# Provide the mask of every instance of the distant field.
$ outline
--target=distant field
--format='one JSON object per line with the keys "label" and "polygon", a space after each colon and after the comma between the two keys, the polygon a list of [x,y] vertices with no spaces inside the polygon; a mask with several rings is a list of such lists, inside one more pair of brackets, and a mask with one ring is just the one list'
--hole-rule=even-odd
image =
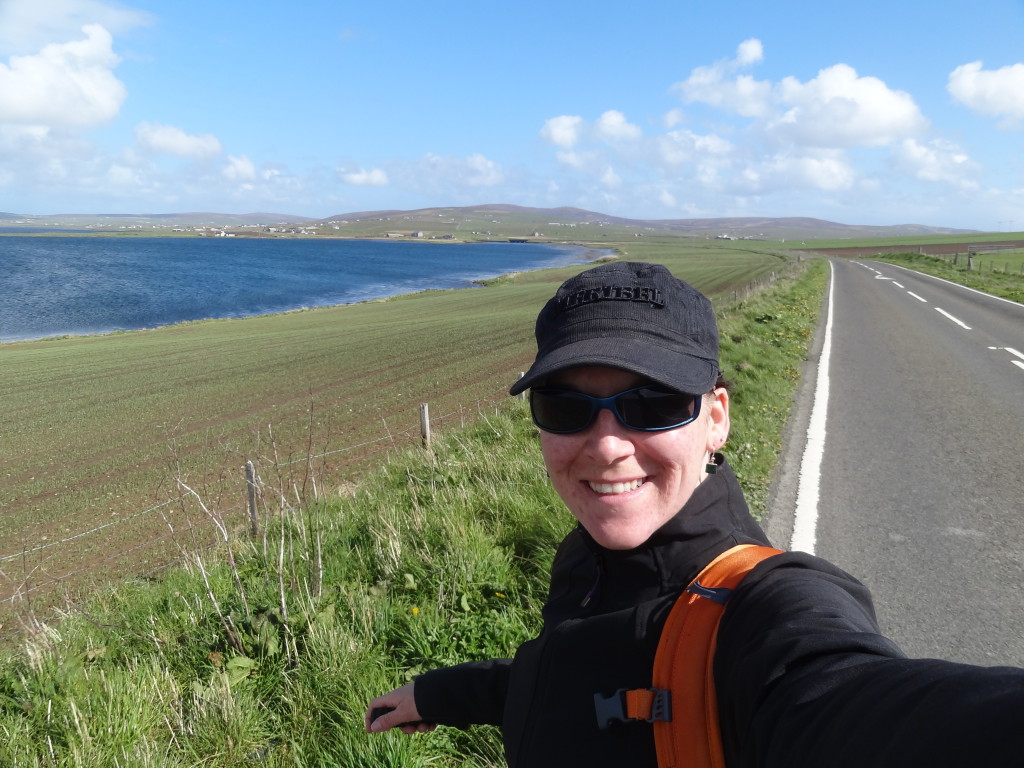
{"label": "distant field", "polygon": [[847,239],[818,239],[787,243],[787,247],[809,250],[852,248],[888,248],[895,247],[913,250],[918,246],[937,244],[960,244],[964,245],[999,242],[1024,242],[1024,233],[1019,232],[960,234],[954,235],[926,235],[891,238]]}
{"label": "distant field", "polygon": [[[205,321],[139,332],[0,345],[0,389],[5,395],[0,430],[0,610],[51,594],[62,585],[73,592],[85,583],[159,568],[181,550],[210,541],[211,527],[200,507],[181,497],[178,477],[233,525],[246,522],[243,463],[254,460],[264,481],[286,495],[311,482],[307,455],[335,490],[385,458],[387,448],[419,439],[419,403],[429,402],[435,429],[474,418],[492,408],[532,357],[532,326],[537,310],[573,268],[525,274],[477,289],[427,292],[360,304],[238,320]],[[662,262],[713,296],[728,301],[732,291],[782,268],[789,257],[760,243],[722,243],[669,237],[598,243],[632,258]]]}

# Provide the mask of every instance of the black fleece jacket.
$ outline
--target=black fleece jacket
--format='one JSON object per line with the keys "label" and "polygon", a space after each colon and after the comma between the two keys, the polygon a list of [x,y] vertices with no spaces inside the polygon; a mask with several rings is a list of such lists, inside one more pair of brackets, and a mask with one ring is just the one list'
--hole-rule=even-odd
{"label": "black fleece jacket", "polygon": [[[714,666],[722,735],[727,766],[831,767],[1024,765],[1024,670],[974,667],[933,660],[907,660],[895,645],[879,634],[868,590],[854,578],[816,557],[788,552],[760,564],[734,593],[720,625]],[[593,694],[650,686],[655,651],[665,619],[679,593],[714,557],[739,543],[769,543],[747,508],[732,470],[725,464],[700,485],[682,510],[640,547],[626,551],[603,550],[580,526],[562,541],[552,567],[551,585],[540,635],[519,647],[514,659],[473,662],[426,673],[415,681],[416,706],[424,720],[460,727],[485,722],[502,726],[507,761],[514,768],[657,765],[652,728],[647,722],[616,723],[602,731],[597,726]]]}

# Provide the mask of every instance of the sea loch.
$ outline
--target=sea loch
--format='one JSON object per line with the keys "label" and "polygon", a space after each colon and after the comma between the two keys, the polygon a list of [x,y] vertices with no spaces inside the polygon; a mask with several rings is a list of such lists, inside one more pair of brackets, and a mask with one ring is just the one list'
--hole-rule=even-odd
{"label": "sea loch", "polygon": [[57,237],[0,237],[0,343],[73,334],[91,334],[146,328],[192,320],[268,314],[308,307],[350,303],[423,290],[470,287],[474,281],[510,272],[586,263],[602,254],[589,248],[525,243],[444,244],[370,240],[304,239]]}

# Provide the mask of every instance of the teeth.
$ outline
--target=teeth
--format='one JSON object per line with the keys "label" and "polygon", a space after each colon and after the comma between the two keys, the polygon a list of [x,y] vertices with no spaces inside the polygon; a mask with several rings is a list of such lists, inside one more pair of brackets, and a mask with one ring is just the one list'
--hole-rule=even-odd
{"label": "teeth", "polygon": [[589,486],[594,492],[604,494],[622,494],[639,488],[643,483],[644,479],[638,479],[629,482],[605,483],[599,483],[589,482]]}

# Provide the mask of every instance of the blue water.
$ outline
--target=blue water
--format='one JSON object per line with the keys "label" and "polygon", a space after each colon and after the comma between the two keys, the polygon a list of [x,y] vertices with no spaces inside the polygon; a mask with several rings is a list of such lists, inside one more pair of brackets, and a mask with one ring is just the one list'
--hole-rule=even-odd
{"label": "blue water", "polygon": [[0,343],[71,334],[90,334],[147,328],[198,319],[252,316],[309,307],[350,303],[427,289],[471,287],[473,281],[510,272],[584,263],[601,254],[587,248],[523,243],[450,244],[382,241],[326,240],[128,238],[106,237],[0,237]]}

